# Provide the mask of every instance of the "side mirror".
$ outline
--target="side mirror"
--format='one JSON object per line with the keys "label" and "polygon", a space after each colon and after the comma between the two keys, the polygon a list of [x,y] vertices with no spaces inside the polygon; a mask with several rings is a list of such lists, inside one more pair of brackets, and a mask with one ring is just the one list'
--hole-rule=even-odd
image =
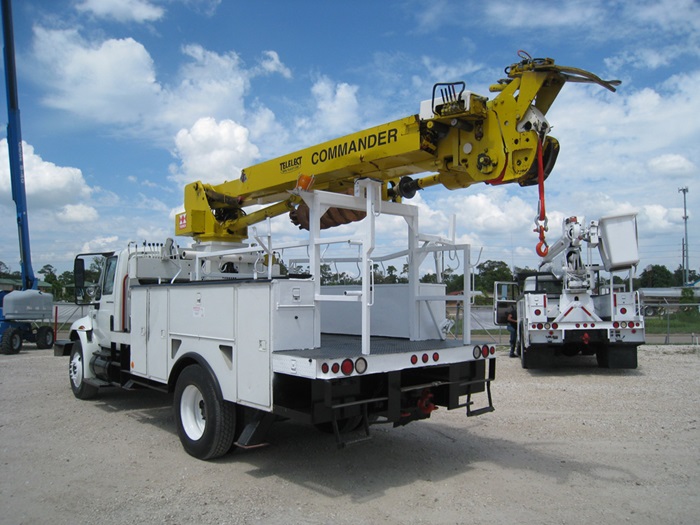
{"label": "side mirror", "polygon": [[85,264],[83,259],[78,257],[74,262],[74,281],[76,288],[83,288],[85,279]]}
{"label": "side mirror", "polygon": [[95,304],[100,299],[99,278],[99,273],[92,269],[92,263],[90,270],[86,270],[85,263],[85,257],[90,257],[93,261],[98,263],[104,259],[103,254],[82,254],[75,257],[73,270],[74,278],[74,299],[76,304],[83,305]]}

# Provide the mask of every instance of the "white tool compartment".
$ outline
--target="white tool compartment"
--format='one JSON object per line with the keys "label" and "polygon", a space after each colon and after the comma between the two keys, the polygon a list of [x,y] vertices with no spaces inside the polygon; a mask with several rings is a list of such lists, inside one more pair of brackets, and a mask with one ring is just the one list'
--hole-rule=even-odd
{"label": "white tool compartment", "polygon": [[273,319],[272,328],[272,350],[276,351],[296,349],[306,349],[314,347],[315,320],[314,308],[314,281],[289,279],[291,280],[274,280],[272,286],[272,310],[271,315]]}

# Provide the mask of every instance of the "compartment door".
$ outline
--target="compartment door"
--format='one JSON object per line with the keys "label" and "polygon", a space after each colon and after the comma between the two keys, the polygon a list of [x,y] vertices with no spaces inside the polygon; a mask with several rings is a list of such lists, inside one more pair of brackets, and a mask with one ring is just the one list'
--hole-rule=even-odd
{"label": "compartment door", "polygon": [[271,408],[271,357],[270,320],[271,311],[270,306],[270,286],[258,284],[249,286],[243,285],[237,289],[236,328],[236,351],[238,398],[242,402],[266,408]]}

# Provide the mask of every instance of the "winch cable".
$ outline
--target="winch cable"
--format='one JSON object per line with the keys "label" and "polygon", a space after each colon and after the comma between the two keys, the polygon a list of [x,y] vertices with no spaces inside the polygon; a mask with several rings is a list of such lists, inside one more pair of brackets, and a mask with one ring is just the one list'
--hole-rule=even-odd
{"label": "winch cable", "polygon": [[545,257],[548,253],[548,245],[545,238],[545,233],[548,229],[548,219],[546,214],[544,180],[543,154],[542,139],[538,135],[537,150],[538,184],[539,195],[538,210],[538,214],[535,218],[535,228],[533,231],[539,234],[539,242],[536,246],[536,252],[541,257]]}

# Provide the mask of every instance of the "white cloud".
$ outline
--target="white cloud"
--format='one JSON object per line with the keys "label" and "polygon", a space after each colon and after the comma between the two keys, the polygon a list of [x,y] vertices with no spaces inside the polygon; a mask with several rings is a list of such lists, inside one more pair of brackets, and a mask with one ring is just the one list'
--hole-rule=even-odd
{"label": "white cloud", "polygon": [[76,30],[53,30],[35,26],[34,31],[33,53],[42,73],[42,80],[50,89],[43,102],[51,107],[68,111],[91,121],[126,125],[139,123],[158,106],[161,87],[156,81],[153,61],[143,46],[131,38],[119,39],[110,39],[97,43],[84,41]]}
{"label": "white cloud", "polygon": [[180,184],[184,184],[197,180],[210,183],[220,183],[226,180],[238,179],[241,169],[250,165],[259,155],[258,148],[249,141],[249,133],[248,129],[231,120],[225,120],[218,122],[212,118],[204,118],[197,121],[192,128],[180,130],[175,139],[177,149],[176,153],[181,162],[181,166],[172,170],[171,178]]}
{"label": "white cloud", "polygon": [[246,116],[244,97],[250,89],[250,79],[256,75],[279,74],[285,78],[291,78],[291,72],[273,50],[265,52],[260,63],[248,70],[235,52],[216,53],[196,44],[184,45],[181,51],[186,60],[171,83],[163,84],[157,78],[153,59],[143,45],[131,38],[95,40],[85,40],[77,30],[58,30],[35,26],[32,52],[36,66],[41,75],[35,79],[48,88],[43,102],[50,107],[76,115],[86,122],[115,125],[116,130],[140,137],[147,136],[165,145],[180,128],[192,126],[201,117],[231,118],[241,122]]}
{"label": "white cloud", "polygon": [[358,87],[347,83],[336,83],[326,76],[322,76],[312,85],[311,92],[314,99],[315,109],[310,117],[298,119],[295,124],[300,141],[309,144],[350,132],[360,128],[360,107],[357,96]]}
{"label": "white cloud", "polygon": [[119,237],[115,235],[110,236],[101,236],[89,240],[84,243],[80,251],[83,252],[99,252],[113,250],[120,247]]}
{"label": "white cloud", "polygon": [[[60,167],[55,164],[44,160],[36,154],[32,145],[23,142],[23,156],[25,176],[25,187],[28,205],[31,210],[57,210],[68,204],[74,203],[82,199],[89,199],[94,190],[84,180],[81,170],[71,167]],[[7,139],[1,139],[0,144],[0,202],[12,205],[8,154]]]}
{"label": "white cloud", "polygon": [[674,175],[681,175],[683,176],[692,175],[698,171],[696,166],[683,155],[673,154],[664,154],[650,159],[647,164],[649,168],[649,170],[655,174],[671,176]]}
{"label": "white cloud", "polygon": [[83,1],[75,6],[79,12],[88,13],[98,18],[111,19],[121,22],[135,22],[140,23],[157,21],[162,18],[165,13],[164,9],[146,0],[81,0]]}
{"label": "white cloud", "polygon": [[562,28],[579,27],[583,25],[596,25],[603,21],[605,13],[595,2],[566,1],[554,3],[544,0],[525,3],[516,3],[509,1],[493,1],[486,4],[485,13],[487,18],[499,27],[516,28],[521,29],[523,25],[523,20],[527,20],[527,27],[532,28]]}
{"label": "white cloud", "polygon": [[292,73],[290,69],[282,63],[277,52],[270,50],[263,52],[263,57],[258,66],[252,72],[259,74],[267,74],[278,73],[288,79],[292,78]]}
{"label": "white cloud", "polygon": [[97,220],[99,216],[97,210],[93,207],[82,203],[80,204],[70,204],[63,207],[56,215],[57,220],[62,223],[89,223]]}

